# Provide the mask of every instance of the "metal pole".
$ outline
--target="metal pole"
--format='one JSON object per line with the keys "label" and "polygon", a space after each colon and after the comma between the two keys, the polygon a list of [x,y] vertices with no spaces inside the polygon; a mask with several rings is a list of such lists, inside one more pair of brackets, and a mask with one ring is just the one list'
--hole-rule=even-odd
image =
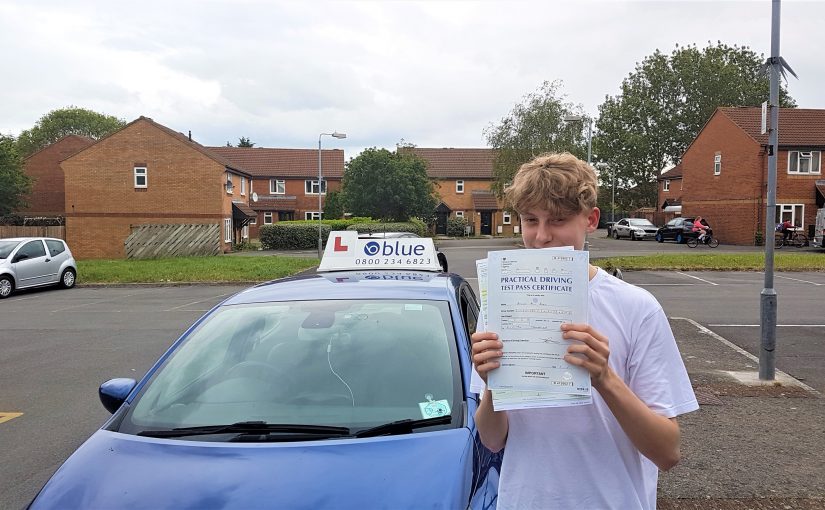
{"label": "metal pole", "polygon": [[615,222],[615,184],[616,170],[615,165],[612,170],[612,200],[611,205],[612,209],[611,214],[611,222]]}
{"label": "metal pole", "polygon": [[322,134],[319,134],[318,143],[318,216],[318,258],[322,260],[322,225],[321,212],[322,208],[321,197],[322,165],[321,138]]}
{"label": "metal pole", "polygon": [[760,301],[761,341],[759,357],[759,380],[775,380],[775,357],[777,310],[777,294],[774,288],[773,278],[774,266],[774,233],[776,198],[777,160],[778,152],[779,84],[780,60],[779,56],[780,38],[780,0],[772,0],[772,9],[770,97],[770,118],[766,221],[765,228],[765,261],[764,284]]}
{"label": "metal pole", "polygon": [[591,164],[592,144],[592,119],[588,119],[588,143],[587,162],[589,166]]}

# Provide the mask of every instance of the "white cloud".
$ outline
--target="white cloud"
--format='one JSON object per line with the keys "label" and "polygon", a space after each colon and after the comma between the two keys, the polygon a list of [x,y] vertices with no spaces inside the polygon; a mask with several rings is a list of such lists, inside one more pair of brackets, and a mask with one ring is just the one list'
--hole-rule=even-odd
{"label": "white cloud", "polygon": [[[190,131],[203,144],[222,145],[246,135],[259,145],[279,147],[315,147],[319,132],[345,131],[348,139],[324,141],[324,146],[346,148],[348,157],[367,146],[392,147],[401,139],[423,146],[484,147],[483,128],[500,120],[524,95],[536,90],[543,81],[561,79],[568,98],[594,116],[605,95],[616,95],[623,77],[656,48],[668,54],[677,44],[705,46],[709,40],[748,46],[759,53],[770,53],[770,2],[716,2],[536,1],[310,2],[155,0],[129,4],[103,1],[39,2],[0,0],[0,64],[5,74],[0,86],[0,132],[17,134],[52,109],[74,104],[130,120],[145,114],[177,131]],[[825,97],[820,92],[824,76],[815,35],[825,14],[825,3],[786,1],[782,4],[782,54],[801,77],[787,86],[801,107],[825,109]]]}

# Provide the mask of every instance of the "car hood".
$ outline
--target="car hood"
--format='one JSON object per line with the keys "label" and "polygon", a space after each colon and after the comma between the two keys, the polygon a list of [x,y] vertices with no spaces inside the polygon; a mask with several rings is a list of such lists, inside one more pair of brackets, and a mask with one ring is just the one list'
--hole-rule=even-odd
{"label": "car hood", "polygon": [[151,509],[176,508],[243,509],[269,507],[296,509],[343,508],[463,508],[467,505],[471,480],[472,440],[467,428],[364,439],[351,439],[293,443],[214,443],[148,438],[100,430],[78,449],[50,479],[32,504],[31,509],[54,508],[88,508]]}

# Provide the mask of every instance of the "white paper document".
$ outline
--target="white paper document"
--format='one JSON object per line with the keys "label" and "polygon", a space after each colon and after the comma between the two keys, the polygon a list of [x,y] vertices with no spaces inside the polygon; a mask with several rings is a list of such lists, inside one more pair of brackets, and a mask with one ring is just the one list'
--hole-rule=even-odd
{"label": "white paper document", "polygon": [[571,342],[563,338],[560,327],[565,322],[587,323],[589,253],[582,251],[555,249],[551,250],[513,250],[488,253],[486,283],[483,274],[483,263],[478,264],[480,293],[487,330],[497,332],[504,345],[501,367],[489,373],[488,384],[494,395],[495,409],[539,407],[586,404],[591,402],[590,376],[585,369],[568,364],[563,358]]}

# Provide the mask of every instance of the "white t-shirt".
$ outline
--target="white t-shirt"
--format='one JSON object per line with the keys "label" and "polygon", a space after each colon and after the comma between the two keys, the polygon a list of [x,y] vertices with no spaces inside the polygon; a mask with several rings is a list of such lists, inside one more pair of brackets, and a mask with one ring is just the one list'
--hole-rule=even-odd
{"label": "white t-shirt", "polygon": [[[509,430],[504,452],[498,499],[498,509],[573,509],[580,510],[603,509],[655,509],[656,503],[658,468],[635,448],[599,394],[593,390],[593,405],[508,411]],[[650,293],[616,278],[599,269],[589,283],[589,323],[608,338],[610,350],[609,366],[650,409],[668,419],[699,408],[669,324],[662,308]],[[482,391],[484,382],[474,373],[473,391]]]}

